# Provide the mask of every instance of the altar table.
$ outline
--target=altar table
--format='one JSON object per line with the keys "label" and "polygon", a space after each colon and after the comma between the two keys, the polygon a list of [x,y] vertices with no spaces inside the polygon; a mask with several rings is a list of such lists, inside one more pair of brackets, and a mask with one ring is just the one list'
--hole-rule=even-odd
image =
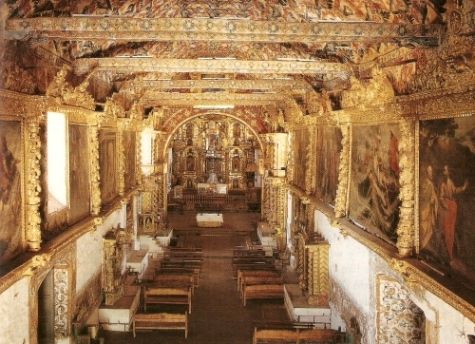
{"label": "altar table", "polygon": [[223,223],[223,215],[219,213],[200,213],[196,215],[197,225],[200,227],[221,227]]}

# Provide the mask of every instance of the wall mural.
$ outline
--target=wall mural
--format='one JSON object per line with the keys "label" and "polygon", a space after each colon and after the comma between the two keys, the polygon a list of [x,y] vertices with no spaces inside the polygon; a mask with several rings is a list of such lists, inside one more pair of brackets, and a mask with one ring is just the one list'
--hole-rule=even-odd
{"label": "wall mural", "polygon": [[106,204],[113,200],[117,193],[116,182],[116,140],[115,133],[102,130],[99,133],[99,162],[101,167],[100,174],[100,184],[102,204]]}
{"label": "wall mural", "polygon": [[342,149],[341,140],[342,142],[342,134],[340,128],[325,126],[318,126],[316,132],[316,180],[316,192],[318,197],[323,201],[334,206],[338,182],[339,157]]}
{"label": "wall mural", "polygon": [[21,150],[21,122],[0,121],[0,264],[5,262],[15,255],[16,251],[20,246],[21,234],[21,217],[18,211],[21,207],[21,180],[20,176]]}
{"label": "wall mural", "polygon": [[70,204],[69,223],[75,223],[90,214],[90,196],[89,173],[89,164],[85,162],[89,161],[87,127],[78,125],[69,125],[69,132],[70,147],[69,151],[70,179]]}
{"label": "wall mural", "polygon": [[384,276],[378,276],[377,283],[377,292],[378,296],[377,301],[378,343],[404,343],[419,344],[426,343],[425,332],[425,316],[423,312],[410,298],[410,293],[396,281]]}
{"label": "wall mural", "polygon": [[475,143],[475,116],[468,117],[427,120],[420,122],[419,141],[419,252],[422,257],[441,268],[451,268],[475,281],[473,274],[475,267],[475,220],[473,216],[475,208]]}
{"label": "wall mural", "polygon": [[370,232],[388,242],[394,244],[397,238],[396,230],[399,217],[399,209],[400,201],[398,197],[400,187],[399,183],[398,140],[400,133],[398,125],[394,124],[383,125],[361,126],[353,128],[353,136],[351,166],[349,211],[350,219]]}

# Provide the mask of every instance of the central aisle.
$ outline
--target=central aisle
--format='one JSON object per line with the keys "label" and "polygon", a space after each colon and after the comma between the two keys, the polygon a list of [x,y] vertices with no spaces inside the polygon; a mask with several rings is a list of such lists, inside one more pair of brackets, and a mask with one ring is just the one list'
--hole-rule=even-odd
{"label": "central aisle", "polygon": [[191,227],[194,214],[180,215],[182,221],[174,222],[176,227],[169,226],[176,229],[179,222],[181,228],[175,232],[178,238],[177,245],[183,247],[201,247],[203,251],[203,264],[200,281],[200,286],[196,288],[192,300],[192,313],[189,318],[189,328],[188,339],[184,338],[183,331],[168,331],[138,332],[134,339],[132,333],[102,332],[101,336],[105,337],[105,343],[124,344],[144,343],[149,344],[157,343],[176,344],[221,344],[225,343],[240,344],[247,344],[252,343],[253,322],[266,320],[287,320],[286,312],[282,301],[250,301],[244,308],[239,296],[232,268],[232,249],[244,244],[249,234],[242,231],[235,231],[234,228],[249,228],[252,219],[249,213],[236,214],[232,213],[227,218],[234,221],[226,226],[220,231],[197,231]]}

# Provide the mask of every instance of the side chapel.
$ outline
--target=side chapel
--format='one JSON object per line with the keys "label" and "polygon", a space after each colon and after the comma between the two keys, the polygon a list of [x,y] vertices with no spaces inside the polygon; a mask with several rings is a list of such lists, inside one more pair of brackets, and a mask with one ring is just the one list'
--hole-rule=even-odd
{"label": "side chapel", "polygon": [[[305,291],[309,309],[324,307],[332,312],[328,326],[348,332],[357,329],[356,343],[395,343],[396,337],[408,343],[475,344],[475,88],[475,4],[466,0],[360,1],[356,0],[326,1],[139,1],[1,0],[0,5],[0,281],[0,343],[47,343],[78,343],[78,333],[98,311],[128,295],[138,304],[141,296],[125,282],[132,275],[144,278],[148,261],[173,245],[173,229],[168,220],[170,212],[207,213],[247,212],[260,214],[256,229],[260,243],[281,258],[286,270],[299,274],[297,289]],[[211,217],[205,225],[220,226],[219,217]]]}

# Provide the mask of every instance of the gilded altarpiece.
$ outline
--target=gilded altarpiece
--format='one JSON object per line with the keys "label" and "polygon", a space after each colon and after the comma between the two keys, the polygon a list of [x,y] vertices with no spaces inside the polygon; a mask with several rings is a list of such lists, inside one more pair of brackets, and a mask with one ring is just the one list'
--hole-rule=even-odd
{"label": "gilded altarpiece", "polygon": [[0,210],[0,265],[6,262],[18,253],[22,251],[23,234],[22,227],[22,222],[19,210],[23,209],[21,192],[22,190],[21,173],[23,164],[22,133],[22,125],[20,121],[13,121],[0,119],[0,199],[1,203]]}
{"label": "gilded altarpiece", "polygon": [[284,232],[285,224],[285,216],[286,198],[285,181],[283,178],[269,177],[264,180],[263,191],[262,218],[274,229],[277,231],[277,235],[279,248],[282,248],[285,242]]}
{"label": "gilded altarpiece", "polygon": [[305,260],[307,272],[307,278],[306,285],[308,293],[308,304],[327,308],[328,305],[329,281],[329,273],[328,268],[329,260],[329,251],[330,245],[320,237],[318,236],[311,239],[305,246],[305,250],[306,256]]}
{"label": "gilded altarpiece", "polygon": [[111,131],[103,130],[99,130],[99,155],[100,177],[100,182],[101,200],[103,205],[112,201],[117,195],[117,151],[116,133]]}
{"label": "gilded altarpiece", "polygon": [[82,219],[87,217],[90,213],[90,194],[89,171],[89,164],[87,163],[90,159],[89,155],[88,134],[88,127],[81,125],[77,125],[71,124],[69,127],[69,155],[70,175],[69,179],[70,183],[70,198],[69,223],[75,223]]}

